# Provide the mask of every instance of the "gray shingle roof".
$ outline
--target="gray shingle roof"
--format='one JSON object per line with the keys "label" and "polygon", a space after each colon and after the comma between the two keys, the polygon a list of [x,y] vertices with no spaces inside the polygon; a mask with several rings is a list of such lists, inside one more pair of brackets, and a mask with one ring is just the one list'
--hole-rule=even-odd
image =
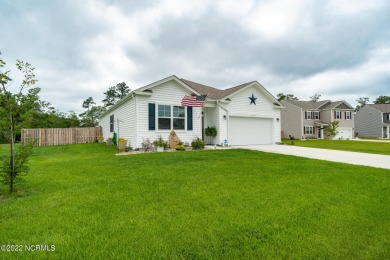
{"label": "gray shingle roof", "polygon": [[317,109],[322,106],[331,101],[328,100],[322,101],[313,102],[315,101],[306,101],[288,100],[282,100],[284,101],[292,104],[306,110],[313,110]]}
{"label": "gray shingle roof", "polygon": [[390,113],[390,104],[368,104],[368,105],[373,107],[378,110],[382,112],[389,113]]}
{"label": "gray shingle roof", "polygon": [[318,101],[317,102],[311,101],[306,101],[288,100],[284,100],[282,101],[288,102],[305,110],[314,110],[319,109],[324,110],[329,109],[333,109],[339,106],[340,105],[344,105],[344,107],[349,109],[353,109],[349,104],[344,101],[337,101],[331,102],[330,100]]}
{"label": "gray shingle roof", "polygon": [[191,81],[183,79],[179,79],[183,82],[199,93],[202,94],[207,94],[210,99],[218,100],[223,98],[247,86],[254,82],[245,83],[238,86],[237,86],[223,90],[215,88],[198,83]]}

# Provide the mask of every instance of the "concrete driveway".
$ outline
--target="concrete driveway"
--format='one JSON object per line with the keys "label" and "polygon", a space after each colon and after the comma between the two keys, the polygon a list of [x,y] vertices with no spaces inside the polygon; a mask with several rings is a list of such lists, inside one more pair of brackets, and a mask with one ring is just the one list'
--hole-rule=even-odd
{"label": "concrete driveway", "polygon": [[275,153],[290,155],[315,159],[358,165],[369,166],[379,168],[390,169],[390,156],[386,155],[381,155],[362,153],[333,150],[301,147],[288,145],[250,145],[246,146],[235,146],[231,148],[238,148],[254,150]]}

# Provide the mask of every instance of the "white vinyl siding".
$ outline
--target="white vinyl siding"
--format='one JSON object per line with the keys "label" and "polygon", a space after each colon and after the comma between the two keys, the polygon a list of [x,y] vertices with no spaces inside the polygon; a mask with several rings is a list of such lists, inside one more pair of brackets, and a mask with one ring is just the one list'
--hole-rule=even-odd
{"label": "white vinyl siding", "polygon": [[[152,103],[156,104],[156,110],[159,104],[174,106],[180,106],[184,95],[191,95],[190,91],[181,86],[176,81],[172,80],[150,89],[153,91],[152,96],[136,96],[138,112],[137,129],[137,147],[141,147],[142,138],[149,138],[153,141],[160,136],[165,140],[168,140],[171,130],[169,129],[164,130],[158,129],[157,120],[156,123],[156,130],[149,130],[148,125],[148,104]],[[193,131],[187,131],[187,120],[185,120],[185,130],[174,130],[182,142],[186,143],[191,143],[194,138],[202,136],[201,123],[201,108],[197,107],[193,107]],[[156,111],[156,121],[158,116]]]}
{"label": "white vinyl siding", "polygon": [[103,131],[104,140],[107,140],[107,138],[112,138],[113,134],[110,130],[110,117],[113,116],[114,120],[113,129],[115,133],[119,133],[119,137],[122,137],[128,139],[128,145],[134,148],[136,140],[135,141],[136,133],[136,110],[135,99],[133,98],[124,103],[111,112],[107,114],[100,119],[99,125],[102,127]]}
{"label": "white vinyl siding", "polygon": [[[274,100],[270,98],[266,92],[257,85],[257,82],[252,85],[238,92],[230,97],[231,102],[227,104],[219,104],[224,108],[229,111],[228,117],[248,117],[265,118],[272,119],[272,134],[270,143],[281,142],[281,126],[280,121],[281,113],[281,109],[274,107]],[[253,94],[256,99],[256,105],[250,105],[250,101],[249,97]],[[225,112],[221,107],[220,121],[222,117]],[[230,134],[228,131],[227,136],[227,140],[230,145]],[[279,118],[279,122],[277,122],[276,118]],[[222,135],[220,139],[224,139]],[[231,124],[228,121],[227,124]]]}

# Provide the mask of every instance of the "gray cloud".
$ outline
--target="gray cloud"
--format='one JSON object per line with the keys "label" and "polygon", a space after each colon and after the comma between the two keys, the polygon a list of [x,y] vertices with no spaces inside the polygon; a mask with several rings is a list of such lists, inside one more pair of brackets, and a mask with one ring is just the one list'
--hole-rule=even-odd
{"label": "gray cloud", "polygon": [[388,16],[390,5],[385,1],[354,1],[340,2],[332,0],[319,3],[308,1],[284,1],[260,2],[246,0],[239,4],[233,1],[211,1],[207,0],[179,2],[169,1],[73,1],[12,1],[0,0],[0,19],[5,22],[0,24],[0,48],[6,61],[11,65],[17,59],[27,60],[36,67],[43,98],[53,103],[61,110],[82,110],[81,102],[91,95],[98,101],[103,98],[103,92],[116,83],[124,81],[134,89],[173,74],[208,85],[225,88],[256,79],[275,95],[279,92],[292,93],[303,99],[320,92],[325,96],[345,99],[354,105],[356,95],[369,96],[372,100],[379,95],[390,95],[388,88],[390,80],[384,68],[390,68],[390,26]]}

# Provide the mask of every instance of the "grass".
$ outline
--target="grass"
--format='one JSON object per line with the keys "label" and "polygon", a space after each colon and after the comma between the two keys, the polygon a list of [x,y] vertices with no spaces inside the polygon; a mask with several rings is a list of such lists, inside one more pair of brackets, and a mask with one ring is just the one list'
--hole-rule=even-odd
{"label": "grass", "polygon": [[[31,171],[17,187],[18,192],[10,196],[5,185],[0,187],[0,244],[23,245],[55,245],[55,251],[47,252],[0,252],[0,258],[58,258],[62,259],[161,258],[177,259],[210,258],[225,259],[252,258],[367,258],[384,259],[390,257],[390,170],[370,168],[246,150],[222,150],[145,154],[116,157],[114,148],[99,144],[78,145],[36,148],[30,161]],[[6,150],[1,146],[0,154]]]}
{"label": "grass", "polygon": [[[322,140],[294,140],[294,145],[298,146],[307,147],[320,148],[324,149],[339,150],[357,152],[386,155],[390,155],[390,142],[376,142],[345,140],[334,140],[332,143],[332,140],[320,139]],[[292,142],[288,139],[284,139],[282,143],[289,144]]]}

